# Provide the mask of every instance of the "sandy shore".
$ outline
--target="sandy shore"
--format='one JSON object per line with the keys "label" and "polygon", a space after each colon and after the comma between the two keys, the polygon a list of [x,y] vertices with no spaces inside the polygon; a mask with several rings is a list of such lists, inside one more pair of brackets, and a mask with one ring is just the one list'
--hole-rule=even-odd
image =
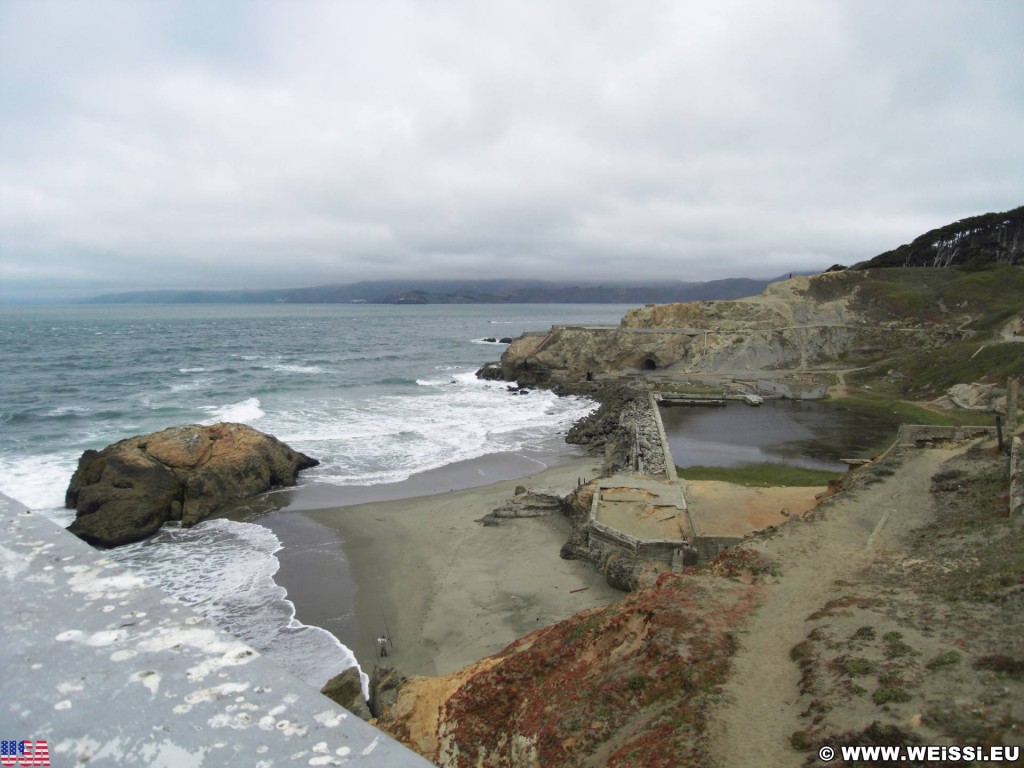
{"label": "sandy shore", "polygon": [[528,475],[471,488],[422,496],[319,509],[307,509],[309,500],[274,514],[270,525],[287,544],[281,555],[282,568],[278,578],[296,604],[299,620],[327,628],[354,651],[361,666],[368,672],[377,661],[376,638],[389,628],[394,646],[387,661],[408,674],[444,674],[496,652],[533,629],[562,620],[579,611],[617,599],[623,594],[609,587],[590,565],[561,559],[558,553],[569,532],[569,522],[560,516],[506,520],[491,528],[475,522],[512,496],[517,485],[551,489],[565,495],[574,488],[578,478],[597,476],[597,459],[578,459]]}

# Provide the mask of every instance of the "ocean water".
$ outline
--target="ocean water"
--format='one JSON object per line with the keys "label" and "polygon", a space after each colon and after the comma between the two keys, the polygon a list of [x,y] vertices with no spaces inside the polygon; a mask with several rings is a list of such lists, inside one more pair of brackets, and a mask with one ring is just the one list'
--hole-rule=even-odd
{"label": "ocean water", "polygon": [[[557,441],[570,425],[594,407],[590,401],[536,392],[527,397],[510,397],[503,383],[478,381],[473,374],[484,362],[498,358],[504,346],[483,341],[564,323],[617,323],[628,307],[619,305],[160,305],[125,306],[0,307],[0,491],[66,524],[74,513],[63,509],[64,493],[81,453],[135,435],[187,423],[241,422],[272,434],[322,462],[300,476],[300,484],[367,485],[399,482],[416,473],[495,453],[526,451]],[[317,687],[340,669],[355,664],[354,656],[327,631],[299,623],[285,590],[274,581],[282,543],[271,530],[255,523],[215,518],[190,529],[168,526],[155,538],[111,551],[113,556]]]}

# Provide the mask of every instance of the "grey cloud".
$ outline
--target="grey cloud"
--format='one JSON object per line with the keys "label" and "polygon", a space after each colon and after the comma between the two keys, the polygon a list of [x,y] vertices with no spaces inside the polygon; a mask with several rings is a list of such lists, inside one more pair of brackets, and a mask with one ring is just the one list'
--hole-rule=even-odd
{"label": "grey cloud", "polygon": [[48,2],[0,5],[0,301],[62,289],[296,285],[398,276],[651,277],[670,275],[691,279],[767,275],[864,259],[956,218],[1024,203],[1024,165],[1017,138],[1024,133],[1018,41],[1024,38],[1024,9],[1014,0],[886,3],[867,1],[687,4],[670,2],[521,4],[459,2],[139,4],[102,0],[87,7]]}

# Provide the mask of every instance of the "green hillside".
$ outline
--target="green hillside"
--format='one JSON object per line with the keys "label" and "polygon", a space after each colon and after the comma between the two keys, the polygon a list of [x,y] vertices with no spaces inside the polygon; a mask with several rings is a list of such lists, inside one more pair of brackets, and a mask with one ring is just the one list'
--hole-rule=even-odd
{"label": "green hillside", "polygon": [[934,229],[899,247],[853,267],[853,269],[871,269],[889,267],[956,267],[979,268],[998,263],[1011,265],[1024,263],[1024,206],[1006,212],[985,214],[974,216]]}

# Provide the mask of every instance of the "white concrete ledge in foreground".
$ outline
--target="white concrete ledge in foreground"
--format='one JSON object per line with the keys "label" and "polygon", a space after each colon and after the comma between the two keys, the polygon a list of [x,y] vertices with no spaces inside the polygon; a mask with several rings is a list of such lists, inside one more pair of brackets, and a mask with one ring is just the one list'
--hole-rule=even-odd
{"label": "white concrete ledge in foreground", "polygon": [[43,516],[0,494],[0,638],[0,733],[5,749],[28,740],[28,750],[45,742],[50,759],[19,764],[197,768],[201,766],[264,768],[287,765],[421,767],[429,763],[260,655],[245,644],[117,564]]}

